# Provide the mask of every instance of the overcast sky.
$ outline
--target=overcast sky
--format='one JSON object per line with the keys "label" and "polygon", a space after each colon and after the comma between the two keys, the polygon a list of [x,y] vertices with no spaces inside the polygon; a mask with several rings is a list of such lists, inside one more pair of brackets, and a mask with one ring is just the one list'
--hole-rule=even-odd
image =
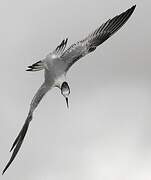
{"label": "overcast sky", "polygon": [[22,126],[26,118],[30,102],[34,94],[43,81],[43,72],[30,73],[25,71],[26,67],[41,59],[58,45],[63,38],[69,37],[69,45],[81,39],[94,30],[105,21],[126,10],[136,3],[137,6],[134,13],[124,27],[108,40],[93,53],[83,58],[72,67],[68,74],[68,81],[71,89],[71,93],[69,101],[70,105],[69,109],[66,108],[65,100],[61,95],[59,89],[54,89],[47,94],[34,113],[34,117],[22,147],[16,158],[4,176],[1,176],[0,179],[7,180],[151,180],[151,82],[151,61],[150,57],[151,45],[151,25],[150,21],[151,13],[151,1],[147,0],[139,1],[141,0],[95,0],[91,1],[85,0],[28,0],[24,1],[16,0],[0,0],[0,56],[1,62],[0,79],[1,85],[0,92],[1,96],[0,107],[1,124],[0,129],[0,171],[2,171],[10,157],[9,149]]}

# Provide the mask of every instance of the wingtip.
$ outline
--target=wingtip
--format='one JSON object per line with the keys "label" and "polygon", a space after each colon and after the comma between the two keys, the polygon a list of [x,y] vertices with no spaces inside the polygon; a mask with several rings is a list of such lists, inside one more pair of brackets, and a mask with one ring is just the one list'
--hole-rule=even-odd
{"label": "wingtip", "polygon": [[131,16],[133,13],[136,7],[136,4],[132,6],[127,10],[126,9],[125,13],[131,13],[129,15]]}
{"label": "wingtip", "polygon": [[132,6],[132,9],[135,9],[136,8],[136,4]]}
{"label": "wingtip", "polygon": [[2,175],[4,175],[4,174],[8,168],[10,164],[7,164],[3,171],[2,170]]}
{"label": "wingtip", "polygon": [[130,8],[131,12],[131,15],[133,13],[136,7],[136,4],[134,5]]}
{"label": "wingtip", "polygon": [[5,171],[6,173],[7,167],[4,167],[6,168],[2,171],[2,175],[4,175]]}
{"label": "wingtip", "polygon": [[136,4],[132,6],[129,10],[131,10],[133,12],[135,10],[136,6]]}

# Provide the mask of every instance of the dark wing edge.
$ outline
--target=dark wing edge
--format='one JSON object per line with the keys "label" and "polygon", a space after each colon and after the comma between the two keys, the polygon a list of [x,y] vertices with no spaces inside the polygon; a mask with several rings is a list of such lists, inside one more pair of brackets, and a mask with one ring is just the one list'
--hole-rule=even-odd
{"label": "dark wing edge", "polygon": [[35,72],[35,71],[39,71],[44,69],[44,65],[43,61],[39,61],[35,63],[30,66],[29,65],[27,70],[26,68],[26,71]]}
{"label": "dark wing edge", "polygon": [[50,87],[48,86],[44,83],[43,83],[33,98],[31,103],[30,105],[30,109],[28,115],[24,124],[22,128],[14,142],[10,150],[10,152],[13,151],[13,152],[10,159],[6,165],[3,171],[2,170],[2,175],[4,174],[11,164],[15,158],[19,150],[20,149],[23,142],[26,134],[29,127],[30,122],[31,122],[34,110],[35,110],[39,103],[42,99],[45,94],[50,90]]}
{"label": "dark wing edge", "polygon": [[66,63],[67,65],[66,71],[68,71],[68,70],[71,66],[73,64],[78,60],[87,54],[95,50],[97,46],[98,46],[108,39],[110,37],[122,27],[127,21],[130,17],[134,11],[136,7],[136,5],[133,6],[124,12],[118,15],[111,19],[110,19],[104,23],[92,33],[82,40],[77,42],[78,43],[73,44],[65,51],[64,52],[61,57]]}
{"label": "dark wing edge", "polygon": [[9,161],[5,167],[2,173],[2,175],[3,175],[13,161],[17,154],[22,144],[28,129],[30,121],[32,120],[32,115],[28,115],[28,116],[19,134],[15,140],[10,150],[10,153],[14,148],[14,150],[11,157]]}
{"label": "dark wing edge", "polygon": [[90,52],[96,49],[96,47],[103,43],[105,41],[121,28],[127,21],[130,17],[134,11],[136,7],[136,5],[133,6],[124,12],[119,15],[115,16],[114,18],[110,19],[105,23],[101,25],[101,26],[85,39],[87,42],[88,40],[88,45],[87,43],[88,48],[88,52]]}
{"label": "dark wing edge", "polygon": [[67,38],[63,40],[56,48],[53,52],[53,54],[57,55],[61,55],[64,51],[66,47],[68,40],[68,38]]}

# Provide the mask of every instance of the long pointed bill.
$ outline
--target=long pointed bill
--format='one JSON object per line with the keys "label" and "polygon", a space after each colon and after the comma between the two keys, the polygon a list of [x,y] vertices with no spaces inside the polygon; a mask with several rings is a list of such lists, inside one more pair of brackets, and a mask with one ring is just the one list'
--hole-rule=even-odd
{"label": "long pointed bill", "polygon": [[65,100],[66,99],[67,108],[69,108],[68,98],[66,96]]}

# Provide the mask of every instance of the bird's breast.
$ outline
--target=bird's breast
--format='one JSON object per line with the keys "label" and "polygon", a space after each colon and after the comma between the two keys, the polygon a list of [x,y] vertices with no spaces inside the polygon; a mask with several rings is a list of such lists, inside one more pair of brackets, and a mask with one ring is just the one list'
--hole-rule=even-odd
{"label": "bird's breast", "polygon": [[52,82],[52,81],[56,82],[61,77],[65,74],[65,65],[63,61],[59,59],[60,60],[54,60],[47,62],[46,66],[47,66],[46,70],[45,71],[45,80],[48,82]]}

